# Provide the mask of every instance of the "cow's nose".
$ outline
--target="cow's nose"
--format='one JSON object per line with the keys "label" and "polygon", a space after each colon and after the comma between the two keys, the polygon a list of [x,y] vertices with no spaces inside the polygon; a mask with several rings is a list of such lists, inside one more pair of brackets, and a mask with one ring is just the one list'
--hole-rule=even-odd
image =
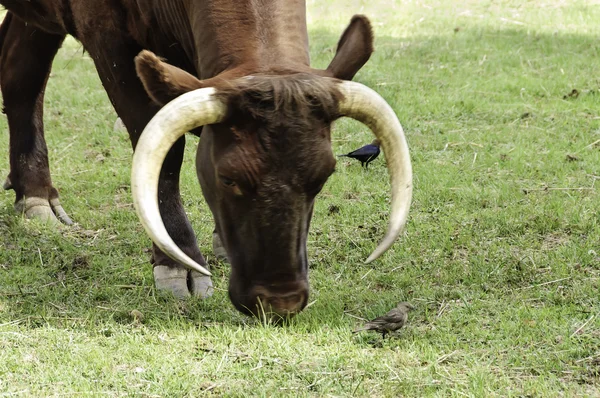
{"label": "cow's nose", "polygon": [[267,320],[276,321],[290,318],[302,311],[306,305],[308,300],[308,290],[303,288],[297,290],[284,293],[278,292],[272,292],[265,288],[254,288],[256,308],[253,312],[259,317]]}

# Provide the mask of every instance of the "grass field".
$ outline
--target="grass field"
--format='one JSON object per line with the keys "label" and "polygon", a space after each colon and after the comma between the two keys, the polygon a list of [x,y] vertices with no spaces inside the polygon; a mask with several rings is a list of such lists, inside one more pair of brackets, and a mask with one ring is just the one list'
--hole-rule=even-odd
{"label": "grass field", "polygon": [[[317,201],[309,241],[311,306],[284,328],[266,325],[237,313],[227,298],[228,265],[215,260],[211,247],[212,218],[201,196],[193,165],[195,138],[190,137],[183,175],[184,201],[214,275],[215,295],[207,300],[177,301],[154,291],[148,250],[149,242],[133,210],[129,184],[131,153],[127,135],[112,133],[115,115],[90,60],[75,41],[68,41],[57,57],[47,92],[45,120],[54,183],[61,192],[63,205],[79,226],[55,231],[14,214],[12,191],[0,196],[0,396],[306,396],[507,397],[600,396],[600,200],[595,184],[600,177],[600,3],[596,1],[369,1],[308,1],[313,66],[325,67],[334,54],[338,38],[354,12],[371,16],[376,36],[376,53],[355,79],[377,90],[393,106],[405,128],[412,153],[415,180],[414,199],[406,234],[381,259],[366,267],[362,262],[385,232],[389,200],[388,176],[382,158],[363,171],[358,163],[342,159]],[[361,321],[384,313],[403,299],[416,305],[408,326],[387,340],[374,333],[351,334]],[[342,120],[335,124],[334,153],[344,153],[372,140],[370,134],[358,123]],[[8,174],[8,133],[0,134],[0,179]],[[141,322],[130,315],[133,309],[144,314]],[[5,118],[0,118],[0,129],[7,131]]]}

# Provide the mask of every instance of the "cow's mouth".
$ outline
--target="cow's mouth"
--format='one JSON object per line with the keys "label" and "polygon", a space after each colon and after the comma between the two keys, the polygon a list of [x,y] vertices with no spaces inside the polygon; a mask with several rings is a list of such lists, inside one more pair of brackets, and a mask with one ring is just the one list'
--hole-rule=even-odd
{"label": "cow's mouth", "polygon": [[248,293],[243,293],[243,288],[238,290],[238,285],[235,281],[231,281],[229,291],[230,298],[235,307],[241,312],[247,315],[252,315],[264,320],[276,323],[289,319],[301,312],[306,306],[308,302],[309,292],[308,283],[304,280],[289,283],[266,286],[262,285],[258,285],[249,289]]}

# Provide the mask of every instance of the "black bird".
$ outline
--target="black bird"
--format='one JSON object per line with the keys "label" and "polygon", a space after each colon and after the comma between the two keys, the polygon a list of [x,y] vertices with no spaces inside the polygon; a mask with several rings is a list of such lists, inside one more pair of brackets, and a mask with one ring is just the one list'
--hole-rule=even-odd
{"label": "black bird", "polygon": [[354,330],[353,333],[368,330],[374,330],[380,332],[384,339],[386,334],[400,329],[406,324],[408,317],[408,312],[414,308],[409,302],[400,302],[396,307],[384,315],[376,318],[368,322],[361,328]]}
{"label": "black bird", "polygon": [[374,160],[379,156],[380,152],[380,141],[376,138],[372,143],[364,146],[347,154],[337,155],[340,157],[349,157],[360,161],[362,166],[368,169],[368,164]]}

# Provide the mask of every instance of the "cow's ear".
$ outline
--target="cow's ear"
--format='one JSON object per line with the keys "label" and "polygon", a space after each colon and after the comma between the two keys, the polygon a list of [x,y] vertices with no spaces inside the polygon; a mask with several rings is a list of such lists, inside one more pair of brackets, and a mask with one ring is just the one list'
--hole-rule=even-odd
{"label": "cow's ear", "polygon": [[144,50],[135,58],[136,70],[138,75],[144,86],[146,91],[153,101],[160,105],[164,105],[175,98],[187,92],[204,87],[201,81],[187,72],[165,62],[150,51]]}
{"label": "cow's ear", "polygon": [[338,79],[351,80],[358,71],[369,59],[373,51],[373,35],[370,22],[366,16],[362,15],[355,15],[339,40],[335,56],[326,70]]}

